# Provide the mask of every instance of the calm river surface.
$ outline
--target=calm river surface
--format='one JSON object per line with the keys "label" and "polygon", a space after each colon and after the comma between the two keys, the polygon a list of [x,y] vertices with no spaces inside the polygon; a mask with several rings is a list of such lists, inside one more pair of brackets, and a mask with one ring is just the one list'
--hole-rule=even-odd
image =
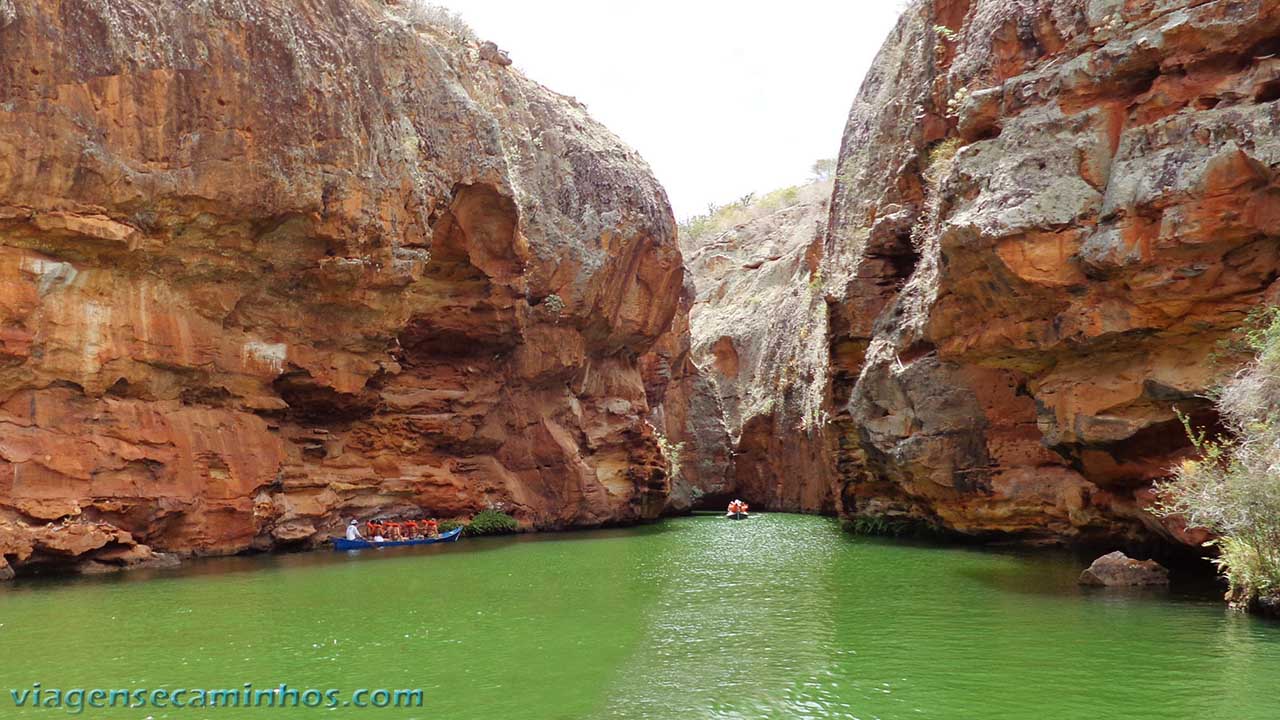
{"label": "calm river surface", "polygon": [[1280,625],[1232,614],[1205,595],[1082,591],[1073,584],[1082,566],[1067,557],[914,546],[848,536],[829,519],[764,514],[742,523],[709,516],[675,519],[641,529],[465,541],[456,545],[348,554],[325,553],[197,561],[182,569],[140,576],[22,581],[0,591],[0,718],[70,717],[66,710],[15,708],[9,688],[201,688],[276,687],[340,689],[340,703],[356,688],[423,688],[422,709],[85,709],[82,718],[373,718],[593,719],[598,718],[955,718],[1056,720],[1062,718],[1275,718],[1280,716]]}

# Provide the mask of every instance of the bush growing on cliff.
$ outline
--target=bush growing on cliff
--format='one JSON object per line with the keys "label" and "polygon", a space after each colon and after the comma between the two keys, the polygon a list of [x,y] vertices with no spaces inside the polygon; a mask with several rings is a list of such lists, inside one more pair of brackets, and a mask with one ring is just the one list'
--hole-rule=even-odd
{"label": "bush growing on cliff", "polygon": [[480,512],[465,526],[464,535],[471,536],[499,535],[516,533],[519,524],[513,517],[498,510],[491,508]]}
{"label": "bush growing on cliff", "polygon": [[654,432],[660,452],[666,464],[668,476],[674,478],[679,476],[681,464],[681,455],[686,443],[674,443],[665,435],[660,432]]}
{"label": "bush growing on cliff", "polygon": [[[1238,368],[1242,362],[1255,357],[1261,348],[1268,346],[1272,342],[1267,334],[1276,332],[1274,321],[1280,314],[1280,307],[1258,306],[1248,312],[1243,322],[1226,337],[1219,341],[1208,359],[1216,368]],[[1276,338],[1274,342],[1280,342],[1280,338]]]}
{"label": "bush growing on cliff", "polygon": [[403,15],[411,24],[433,27],[448,33],[463,41],[470,42],[476,42],[477,38],[474,32],[458,13],[443,6],[418,0],[408,0],[403,6]]}
{"label": "bush growing on cliff", "polygon": [[1161,514],[1185,517],[1189,526],[1206,528],[1218,536],[1219,557],[1216,561],[1230,585],[1229,600],[1241,607],[1264,597],[1280,595],[1280,315],[1272,310],[1269,323],[1244,337],[1256,356],[1252,362],[1223,385],[1217,393],[1217,408],[1229,437],[1208,437],[1204,430],[1195,430],[1186,416],[1180,416],[1201,457],[1176,467],[1172,478],[1158,486]]}
{"label": "bush growing on cliff", "polygon": [[930,148],[926,159],[925,168],[922,174],[931,189],[936,189],[948,173],[961,146],[961,141],[957,138],[948,138]]}

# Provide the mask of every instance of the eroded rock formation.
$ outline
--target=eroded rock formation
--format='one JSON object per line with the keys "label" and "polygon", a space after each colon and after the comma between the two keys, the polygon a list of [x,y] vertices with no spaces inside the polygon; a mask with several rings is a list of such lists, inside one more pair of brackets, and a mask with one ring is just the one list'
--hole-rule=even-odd
{"label": "eroded rock formation", "polygon": [[971,535],[1003,534],[1037,542],[1178,535],[1146,514],[1150,484],[1188,449],[1175,407],[1202,424],[1215,420],[1202,394],[1222,371],[1213,351],[1254,305],[1272,295],[1279,265],[1280,161],[1280,4],[1270,0],[1052,0],[930,0],[913,4],[892,34],[855,102],[845,134],[822,268],[831,311],[832,396],[838,443],[837,461],[844,513],[917,519]]}
{"label": "eroded rock formation", "polygon": [[777,209],[763,210],[757,205],[744,209],[753,216],[730,228],[701,237],[681,238],[686,264],[697,294],[690,311],[691,352],[701,384],[693,391],[718,424],[701,417],[702,425],[685,434],[695,451],[728,443],[732,462],[716,476],[701,472],[685,480],[710,504],[718,508],[732,496],[747,499],[755,509],[831,513],[836,510],[827,422],[828,355],[824,340],[828,318],[816,266],[826,232],[830,184],[816,183],[789,192],[794,196]]}
{"label": "eroded rock formation", "polygon": [[650,420],[659,433],[659,441],[670,478],[666,512],[681,513],[709,504],[733,492],[732,471],[735,466],[733,445],[725,420],[723,404],[711,372],[699,363],[693,351],[689,320],[696,298],[696,288],[687,274],[678,309],[670,328],[641,360],[647,398],[652,409]]}
{"label": "eroded rock formation", "polygon": [[0,309],[0,575],[22,566],[89,558],[101,565],[141,563],[152,549],[207,555],[317,540],[349,517],[418,506],[446,518],[497,504],[531,527],[594,525],[655,517],[669,492],[637,360],[669,326],[682,292],[682,268],[669,204],[642,160],[589,118],[576,101],[551,92],[440,29],[413,25],[380,1],[33,0],[0,14]]}

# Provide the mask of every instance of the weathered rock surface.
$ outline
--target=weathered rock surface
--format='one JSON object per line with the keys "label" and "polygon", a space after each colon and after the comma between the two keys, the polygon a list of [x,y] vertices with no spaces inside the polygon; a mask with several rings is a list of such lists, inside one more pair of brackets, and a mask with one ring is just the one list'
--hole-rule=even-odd
{"label": "weathered rock surface", "polygon": [[1000,534],[1035,541],[1176,536],[1146,513],[1150,483],[1188,450],[1175,408],[1211,424],[1213,413],[1201,395],[1223,369],[1212,358],[1215,346],[1274,290],[1279,269],[1280,157],[1280,4],[1272,0],[1086,0],[926,0],[912,5],[888,41],[854,104],[843,143],[822,270],[831,312],[832,395],[842,507],[848,515],[906,516],[972,535]]}
{"label": "weathered rock surface", "polygon": [[130,564],[139,548],[206,555],[316,541],[349,517],[416,505],[445,518],[499,504],[529,527],[593,525],[654,517],[669,492],[637,360],[671,324],[682,290],[681,262],[668,202],[641,159],[588,117],[581,106],[525,79],[494,56],[434,28],[412,25],[375,0],[179,2],[175,0],[33,0],[0,8],[0,251],[0,558],[0,575],[30,562]]}
{"label": "weathered rock surface", "polygon": [[691,356],[705,384],[695,391],[722,425],[690,432],[697,448],[714,444],[718,434],[727,434],[733,462],[719,475],[700,473],[690,480],[697,493],[717,503],[741,496],[758,509],[830,513],[836,511],[828,436],[825,430],[828,357],[824,342],[828,311],[814,273],[829,213],[829,183],[816,183],[798,190],[792,203],[705,238],[681,238],[687,269],[697,293],[690,312]]}
{"label": "weathered rock surface", "polygon": [[1097,558],[1080,576],[1078,583],[1087,586],[1127,587],[1142,586],[1165,585],[1169,583],[1168,570],[1153,560],[1140,561],[1129,557],[1122,552],[1116,551]]}
{"label": "weathered rock surface", "polygon": [[733,446],[725,421],[724,408],[711,372],[695,362],[689,325],[689,314],[697,297],[694,285],[687,266],[686,278],[677,313],[669,329],[641,361],[646,392],[651,408],[650,422],[658,431],[670,481],[666,510],[669,514],[686,512],[704,503],[732,492]]}

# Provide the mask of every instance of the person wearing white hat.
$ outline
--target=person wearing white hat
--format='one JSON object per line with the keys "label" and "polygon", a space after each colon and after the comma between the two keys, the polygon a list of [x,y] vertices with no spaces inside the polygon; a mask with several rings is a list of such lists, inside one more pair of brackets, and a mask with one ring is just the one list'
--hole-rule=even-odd
{"label": "person wearing white hat", "polygon": [[364,539],[359,529],[357,521],[358,520],[352,519],[349,524],[346,531],[346,539],[351,541]]}

